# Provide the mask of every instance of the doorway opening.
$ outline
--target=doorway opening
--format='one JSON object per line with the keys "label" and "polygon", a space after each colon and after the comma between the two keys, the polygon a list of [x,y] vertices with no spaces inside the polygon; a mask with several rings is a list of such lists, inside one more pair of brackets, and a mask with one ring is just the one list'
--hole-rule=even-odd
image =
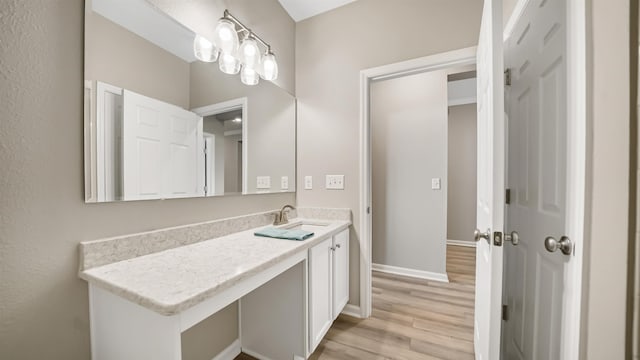
{"label": "doorway opening", "polygon": [[[362,71],[360,87],[361,91],[361,178],[360,245],[361,250],[364,255],[360,264],[360,315],[365,318],[370,316],[372,312],[372,288],[373,248],[372,244],[373,226],[372,202],[373,194],[372,172],[373,168],[373,151],[372,142],[373,136],[371,120],[372,114],[372,85],[383,81],[403,78],[407,79],[409,75],[426,74],[435,78],[439,76],[445,89],[440,92],[440,98],[435,93],[432,100],[443,103],[440,117],[441,139],[444,135],[444,140],[440,145],[439,175],[426,175],[427,196],[432,195],[439,196],[442,205],[434,210],[440,217],[440,235],[441,241],[436,245],[439,258],[433,271],[423,268],[417,274],[438,277],[442,280],[447,280],[446,269],[446,198],[447,148],[446,135],[447,131],[448,109],[446,84],[447,80],[447,69],[463,68],[467,67],[466,71],[473,70],[476,60],[476,48],[472,47],[366,70]],[[403,269],[403,267],[391,264],[389,270]],[[397,126],[390,131],[407,130]],[[413,258],[414,263],[419,263],[421,259]],[[425,179],[421,178],[422,184],[425,188]],[[418,226],[424,223],[419,219]],[[424,129],[428,133],[430,129]],[[418,209],[421,204],[417,204]]]}

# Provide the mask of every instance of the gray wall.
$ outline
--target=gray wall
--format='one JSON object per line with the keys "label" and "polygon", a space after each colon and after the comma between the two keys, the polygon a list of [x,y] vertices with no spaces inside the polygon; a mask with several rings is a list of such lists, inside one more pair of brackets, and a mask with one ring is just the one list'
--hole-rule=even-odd
{"label": "gray wall", "polygon": [[213,192],[217,195],[224,195],[225,179],[225,152],[224,129],[224,124],[217,119],[215,115],[211,115],[203,118],[203,132],[214,135],[214,167],[213,171],[215,178],[215,182]]}
{"label": "gray wall", "polygon": [[448,187],[447,199],[447,239],[473,242],[473,232],[476,227],[476,191],[477,155],[476,148],[477,108],[476,103],[449,107],[448,136]]}
{"label": "gray wall", "polygon": [[[352,208],[354,221],[359,219],[359,72],[367,68],[476,45],[481,17],[482,2],[475,0],[367,0],[354,2],[345,6],[298,23],[296,29],[296,93],[298,101],[298,179],[310,174],[314,179],[314,190],[304,190],[303,181],[298,182],[298,205],[303,206],[323,206]],[[359,304],[359,261],[361,256],[359,249],[359,229],[357,221],[351,234],[350,269],[350,304]],[[345,191],[339,191],[323,189],[325,174],[345,174]]]}
{"label": "gray wall", "polygon": [[[371,107],[372,165],[372,214],[373,220],[372,249],[373,263],[442,274],[446,274],[447,157],[447,76],[445,71],[434,71],[372,83],[370,99]],[[441,178],[441,190],[431,190],[431,178]]]}
{"label": "gray wall", "polygon": [[[5,0],[0,4],[0,99],[0,162],[2,169],[0,180],[0,321],[0,357],[4,359],[88,359],[90,355],[88,293],[86,282],[77,278],[78,242],[279,208],[284,204],[295,202],[295,194],[282,194],[117,203],[85,204],[83,188],[83,0]],[[234,323],[222,321],[209,336],[207,348],[200,352],[214,353],[226,345],[236,336]],[[270,3],[274,10],[251,13],[248,1],[234,1],[229,8],[245,7],[244,16],[268,24],[272,12],[283,12],[276,0],[258,2],[262,4]],[[282,55],[293,52],[293,34],[283,32],[281,37],[291,40],[281,45]],[[292,64],[281,68],[284,79],[294,79]],[[219,313],[217,317],[235,319],[233,306],[231,314]],[[279,26],[271,33],[274,43],[280,32]]]}
{"label": "gray wall", "polygon": [[224,183],[225,193],[229,193],[242,192],[242,179],[241,175],[242,163],[242,155],[240,147],[241,145],[242,135],[235,135],[231,136],[224,136],[222,139],[225,145],[224,176]]}
{"label": "gray wall", "polygon": [[85,52],[87,56],[85,63],[85,79],[101,81],[188,109],[189,103],[189,63],[116,24],[96,13],[88,11],[85,25]]}
{"label": "gray wall", "polygon": [[[588,121],[587,180],[587,207],[585,228],[583,293],[581,359],[625,359],[625,330],[626,312],[628,233],[629,188],[637,184],[629,184],[630,81],[629,62],[629,20],[630,12],[628,0],[595,1],[587,1],[587,117]],[[638,51],[635,43],[632,51]]]}

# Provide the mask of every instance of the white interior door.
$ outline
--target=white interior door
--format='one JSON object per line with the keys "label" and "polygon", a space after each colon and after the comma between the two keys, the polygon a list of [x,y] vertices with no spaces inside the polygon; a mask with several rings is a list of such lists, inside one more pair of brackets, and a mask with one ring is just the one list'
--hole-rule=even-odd
{"label": "white interior door", "polygon": [[176,197],[184,197],[204,195],[204,151],[202,127],[202,118],[193,113],[169,104],[124,89],[123,98],[123,191],[125,200],[152,199]]}
{"label": "white interior door", "polygon": [[504,197],[504,109],[503,61],[502,44],[502,0],[485,0],[477,54],[478,117],[477,208],[477,229],[482,232],[486,232],[485,239],[480,239],[477,243],[476,266],[476,296],[475,303],[474,346],[477,359],[498,359],[500,351],[501,308],[503,252],[502,247],[493,246],[493,231],[503,231]]}
{"label": "white interior door", "polygon": [[204,196],[204,152],[203,119],[194,113],[169,104],[165,104],[168,124],[168,140],[169,154],[165,187],[166,191],[166,197],[183,197]]}
{"label": "white interior door", "polygon": [[519,232],[519,245],[505,244],[505,279],[504,300],[508,310],[503,333],[503,350],[505,359],[561,359],[561,346],[564,282],[567,267],[573,256],[563,254],[560,248],[552,254],[545,247],[545,238],[551,236],[558,240],[568,232],[566,227],[567,191],[567,60],[566,0],[549,0],[545,1],[529,1],[505,44],[505,61],[512,74],[511,85],[507,87],[508,135],[508,186],[511,190],[511,202],[507,207],[506,230]]}

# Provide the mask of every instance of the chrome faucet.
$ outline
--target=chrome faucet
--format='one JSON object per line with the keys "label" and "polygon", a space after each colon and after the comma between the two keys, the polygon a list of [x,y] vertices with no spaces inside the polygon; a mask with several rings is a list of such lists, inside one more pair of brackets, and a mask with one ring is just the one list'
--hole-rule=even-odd
{"label": "chrome faucet", "polygon": [[280,225],[288,223],[287,212],[288,214],[288,209],[295,210],[295,209],[296,208],[291,205],[285,205],[279,212],[275,214],[275,218],[273,226],[274,225]]}

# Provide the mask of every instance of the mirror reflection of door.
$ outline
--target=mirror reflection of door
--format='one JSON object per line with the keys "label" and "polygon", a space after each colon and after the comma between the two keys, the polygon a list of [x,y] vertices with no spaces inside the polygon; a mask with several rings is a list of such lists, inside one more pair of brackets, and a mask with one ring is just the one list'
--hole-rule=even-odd
{"label": "mirror reflection of door", "polygon": [[243,157],[242,150],[242,119],[243,117],[242,108],[239,108],[221,113],[204,117],[204,129],[205,143],[209,144],[205,152],[205,181],[207,184],[207,196],[230,194],[238,194],[242,192],[243,167],[242,162]]}

